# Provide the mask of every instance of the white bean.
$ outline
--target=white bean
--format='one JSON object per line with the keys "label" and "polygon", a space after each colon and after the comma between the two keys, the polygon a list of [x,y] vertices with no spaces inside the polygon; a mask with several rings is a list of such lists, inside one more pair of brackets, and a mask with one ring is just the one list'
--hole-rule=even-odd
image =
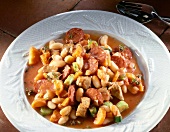
{"label": "white bean", "polygon": [[139,88],[135,86],[131,87],[128,87],[128,90],[133,94],[137,94],[139,90]]}
{"label": "white bean", "polygon": [[76,61],[78,64],[80,69],[82,69],[84,64],[84,62],[83,57],[78,57],[77,56]]}
{"label": "white bean", "polygon": [[65,107],[60,110],[60,114],[63,116],[69,115],[71,111],[72,107],[71,106],[67,106]]}
{"label": "white bean", "polygon": [[53,98],[52,101],[53,103],[58,104],[62,103],[64,100],[64,98]]}
{"label": "white bean", "polygon": [[68,49],[67,48],[63,48],[60,54],[62,58],[65,58],[66,57],[68,53]]}
{"label": "white bean", "polygon": [[76,114],[76,110],[74,109],[72,109],[70,115],[71,120],[72,119],[76,119],[77,118]]}
{"label": "white bean", "polygon": [[101,86],[101,84],[99,79],[95,74],[93,77],[92,75],[92,80],[93,84],[96,88],[100,88]]}
{"label": "white bean", "polygon": [[83,97],[84,92],[83,88],[78,88],[76,92],[76,99],[79,103],[80,102],[82,97]]}
{"label": "white bean", "polygon": [[49,49],[59,50],[62,49],[63,45],[62,43],[57,42],[57,43],[53,40],[52,39],[49,43]]}
{"label": "white bean", "polygon": [[67,116],[63,116],[58,120],[58,124],[62,125],[62,124],[66,123],[69,119],[69,117]]}
{"label": "white bean", "polygon": [[71,63],[75,61],[75,58],[73,56],[69,55],[65,57],[64,60],[67,64],[73,64]]}
{"label": "white bean", "polygon": [[59,61],[55,60],[57,61],[53,60],[52,60],[49,65],[50,66],[62,67],[66,65],[66,63],[62,60],[57,60]]}
{"label": "white bean", "polygon": [[115,72],[120,69],[119,68],[112,60],[110,63],[110,66],[109,66],[112,71]]}
{"label": "white bean", "polygon": [[108,37],[109,36],[105,35],[101,37],[100,40],[100,44],[103,46],[107,45],[108,41]]}
{"label": "white bean", "polygon": [[110,80],[112,80],[114,76],[114,74],[111,69],[108,68],[106,72],[110,77]]}
{"label": "white bean", "polygon": [[58,50],[51,50],[51,54],[54,55],[60,55],[60,51]]}
{"label": "white bean", "polygon": [[56,103],[55,105],[52,101],[48,101],[47,104],[47,106],[51,109],[55,109],[56,107]]}
{"label": "white bean", "polygon": [[101,79],[101,83],[102,87],[106,87],[109,81],[109,77],[111,77],[109,75],[105,75],[105,79]]}
{"label": "white bean", "polygon": [[128,86],[124,85],[120,88],[122,88],[123,93],[127,93],[127,87]]}

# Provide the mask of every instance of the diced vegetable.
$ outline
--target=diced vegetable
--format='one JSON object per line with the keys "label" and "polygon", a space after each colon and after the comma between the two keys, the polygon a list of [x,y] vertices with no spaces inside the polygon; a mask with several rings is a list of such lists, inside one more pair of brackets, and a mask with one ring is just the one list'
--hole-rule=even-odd
{"label": "diced vegetable", "polygon": [[139,87],[139,91],[142,92],[144,91],[144,87],[141,82],[138,86]]}
{"label": "diced vegetable", "polygon": [[118,108],[120,112],[122,112],[130,107],[128,105],[125,101],[119,101],[116,105]]}
{"label": "diced vegetable", "polygon": [[40,58],[40,54],[39,50],[34,47],[31,47],[29,50],[29,59],[28,63],[29,65],[33,65],[39,62]]}
{"label": "diced vegetable", "polygon": [[41,107],[46,105],[46,100],[42,98],[38,98],[32,102],[31,106],[34,108]]}
{"label": "diced vegetable", "polygon": [[76,48],[77,49],[73,52],[72,56],[75,58],[80,57],[83,52],[83,47],[81,45],[77,45]]}
{"label": "diced vegetable", "polygon": [[89,108],[90,114],[93,116],[91,117],[95,117],[96,113],[97,113],[97,109],[94,105],[93,107]]}
{"label": "diced vegetable", "polygon": [[78,77],[82,75],[84,73],[81,71],[79,71],[75,73],[74,77],[74,81],[76,81]]}
{"label": "diced vegetable", "polygon": [[41,55],[40,56],[42,64],[45,65],[49,64],[49,62],[50,52],[46,52]]}
{"label": "diced vegetable", "polygon": [[121,80],[125,80],[126,76],[126,74],[120,74],[118,79]]}
{"label": "diced vegetable", "polygon": [[95,46],[98,46],[98,43],[96,41],[89,39],[88,42],[88,49],[90,49]]}
{"label": "diced vegetable", "polygon": [[71,85],[74,80],[74,74],[70,74],[66,79],[64,82],[65,85]]}
{"label": "diced vegetable", "polygon": [[97,117],[95,118],[94,123],[96,125],[102,125],[106,117],[106,113],[105,109],[100,107],[97,113]]}
{"label": "diced vegetable", "polygon": [[126,75],[130,81],[131,81],[137,77],[132,73],[126,73]]}
{"label": "diced vegetable", "polygon": [[112,104],[113,106],[112,102],[108,101],[104,102],[103,104],[110,107]]}
{"label": "diced vegetable", "polygon": [[80,70],[79,67],[78,63],[76,62],[74,62],[72,63],[74,72],[78,72]]}
{"label": "diced vegetable", "polygon": [[122,121],[122,116],[115,116],[114,118],[116,123],[118,123]]}
{"label": "diced vegetable", "polygon": [[63,106],[67,106],[69,104],[70,100],[70,98],[66,97],[68,98],[65,98],[61,105]]}
{"label": "diced vegetable", "polygon": [[50,121],[53,122],[57,123],[61,116],[58,109],[55,109],[52,114],[50,118]]}
{"label": "diced vegetable", "polygon": [[45,116],[48,115],[52,114],[53,110],[47,107],[41,107],[40,109],[41,115]]}
{"label": "diced vegetable", "polygon": [[62,91],[63,91],[64,87],[62,80],[55,80],[54,83],[54,88],[56,95],[58,95],[59,96]]}
{"label": "diced vegetable", "polygon": [[116,82],[118,80],[120,73],[121,72],[117,71],[113,78],[112,82]]}

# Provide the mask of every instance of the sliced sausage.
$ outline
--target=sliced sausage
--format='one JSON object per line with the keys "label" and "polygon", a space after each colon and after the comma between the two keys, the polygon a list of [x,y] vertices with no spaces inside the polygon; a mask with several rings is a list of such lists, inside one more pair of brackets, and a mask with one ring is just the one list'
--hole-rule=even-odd
{"label": "sliced sausage", "polygon": [[73,105],[74,105],[75,101],[75,86],[74,85],[70,85],[68,89],[68,96],[70,99],[70,104]]}
{"label": "sliced sausage", "polygon": [[46,93],[46,90],[49,90],[54,92],[55,94],[54,86],[55,85],[51,82],[47,80],[43,79],[42,80],[38,80],[38,81],[34,83],[34,92],[37,93],[41,93],[39,92],[44,93]]}
{"label": "sliced sausage", "polygon": [[90,54],[85,53],[84,55],[83,53],[83,58],[84,62],[83,69],[85,71],[89,68],[88,59],[90,58]]}
{"label": "sliced sausage", "polygon": [[88,88],[85,94],[90,98],[92,99],[90,100],[96,101],[94,100],[98,100],[99,104],[99,105],[103,104],[103,97],[101,93],[101,91],[100,93],[97,89],[93,88],[89,88],[89,90]]}
{"label": "sliced sausage", "polygon": [[98,46],[93,47],[90,51],[90,54],[96,59],[98,60],[100,65],[102,65],[105,60],[107,55],[106,54],[104,50]]}
{"label": "sliced sausage", "polygon": [[71,71],[71,69],[67,64],[64,68],[62,76],[62,80],[66,79],[70,73]]}
{"label": "sliced sausage", "polygon": [[89,66],[88,70],[90,71],[90,75],[95,73],[97,71],[98,67],[98,62],[95,58],[91,56],[88,61]]}
{"label": "sliced sausage", "polygon": [[91,55],[89,59],[84,61],[84,64],[83,69],[86,70],[87,70],[85,74],[87,75],[91,75],[95,73],[97,71],[98,67],[98,61],[92,56]]}
{"label": "sliced sausage", "polygon": [[65,42],[68,43],[74,43],[75,44],[83,40],[84,38],[84,33],[82,29],[78,28],[74,28],[70,29],[67,33],[66,31],[65,39]]}
{"label": "sliced sausage", "polygon": [[114,61],[119,68],[126,67],[128,66],[128,61],[129,60],[125,59],[126,58],[122,56],[121,53],[117,52],[111,56],[111,60]]}
{"label": "sliced sausage", "polygon": [[125,47],[121,53],[123,57],[124,56],[126,59],[130,59],[128,60],[132,59],[132,54],[131,50],[127,47]]}

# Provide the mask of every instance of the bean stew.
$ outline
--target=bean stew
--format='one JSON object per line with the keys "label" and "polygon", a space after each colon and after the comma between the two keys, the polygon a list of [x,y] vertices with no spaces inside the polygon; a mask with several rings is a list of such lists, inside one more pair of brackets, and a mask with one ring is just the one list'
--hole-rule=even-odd
{"label": "bean stew", "polygon": [[61,41],[53,40],[50,41],[41,48],[30,47],[29,52],[28,68],[25,74],[24,78],[26,95],[32,107],[40,114],[50,121],[57,124],[75,128],[95,128],[121,122],[123,118],[127,116],[140,102],[145,92],[143,74],[139,68],[137,61],[130,48],[116,39],[104,34],[104,35],[85,33],[81,28],[73,28],[66,32],[64,37]]}

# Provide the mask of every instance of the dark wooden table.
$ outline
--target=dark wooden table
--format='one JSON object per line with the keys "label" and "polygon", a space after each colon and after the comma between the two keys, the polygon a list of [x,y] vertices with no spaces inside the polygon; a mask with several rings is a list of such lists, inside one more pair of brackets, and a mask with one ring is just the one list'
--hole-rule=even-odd
{"label": "dark wooden table", "polygon": [[[1,59],[4,53],[13,40],[23,31],[30,26],[35,23],[41,20],[50,16],[55,15],[59,13],[66,12],[74,10],[100,10],[118,13],[115,6],[120,0],[54,0],[18,0],[1,0],[0,3],[0,59]],[[170,51],[170,28],[168,27],[163,23],[156,19],[154,19],[154,20],[146,24],[145,25],[158,35],[160,38],[165,44]],[[155,8],[159,15],[163,16],[170,17],[170,1],[167,0],[163,1],[157,0],[131,0],[131,1],[144,3],[152,5]],[[18,131],[8,120],[1,109],[0,107],[0,132],[16,132]],[[170,109],[158,125],[153,128],[152,132],[170,132]]]}

